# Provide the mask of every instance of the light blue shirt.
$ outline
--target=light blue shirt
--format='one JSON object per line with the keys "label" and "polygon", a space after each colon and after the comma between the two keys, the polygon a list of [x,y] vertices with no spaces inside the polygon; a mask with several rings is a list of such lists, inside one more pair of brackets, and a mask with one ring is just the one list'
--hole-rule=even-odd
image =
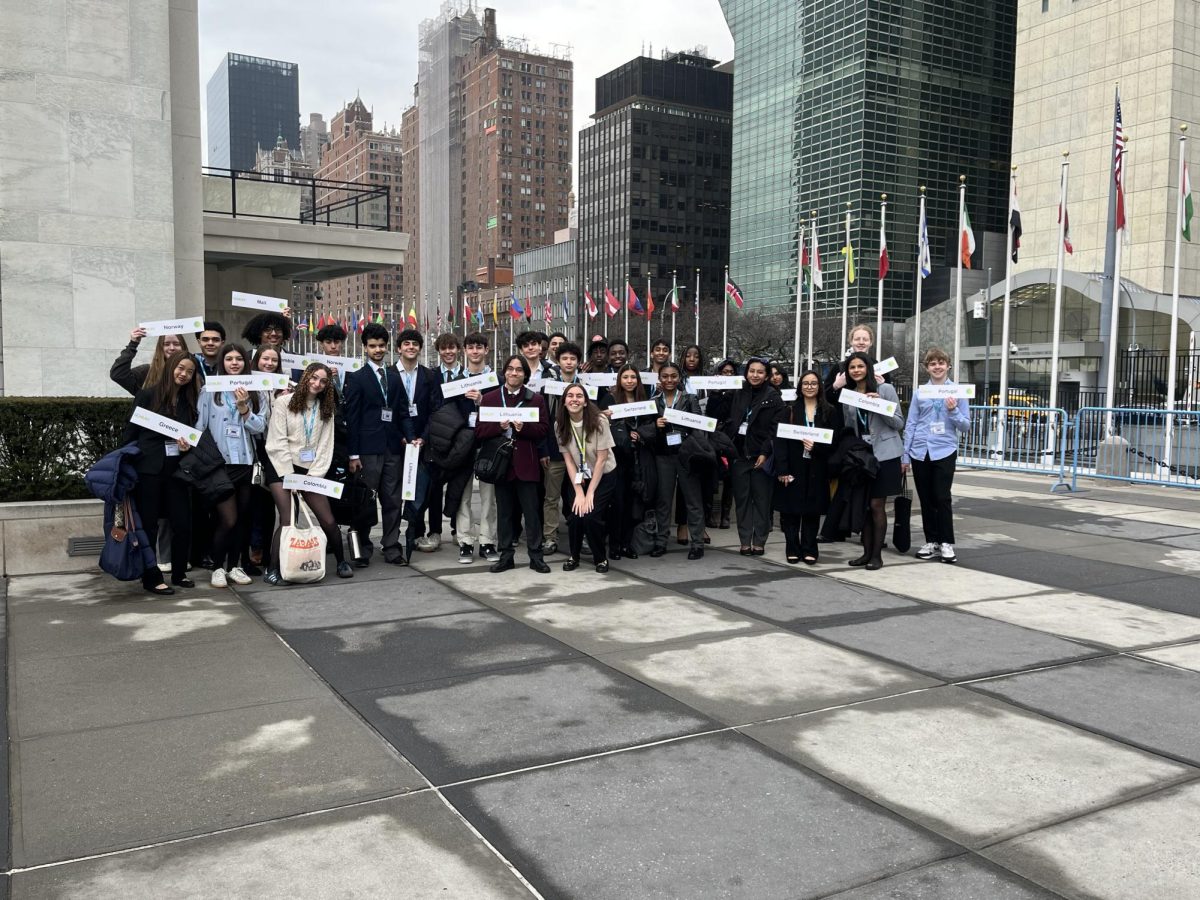
{"label": "light blue shirt", "polygon": [[[197,428],[208,430],[212,435],[223,457],[228,464],[250,465],[254,462],[254,450],[251,435],[264,435],[271,406],[271,393],[259,391],[258,396],[258,412],[254,411],[252,404],[250,414],[244,420],[237,411],[235,398],[232,392],[205,393],[201,395]],[[222,404],[215,403],[218,396],[222,398]]]}
{"label": "light blue shirt", "polygon": [[[964,434],[970,429],[970,412],[968,400],[959,397],[955,410],[948,410],[943,399],[926,399],[915,393],[909,407],[905,428],[903,463],[909,463],[913,458],[919,461],[944,459],[957,451],[960,434]],[[955,384],[948,379],[945,384]]]}

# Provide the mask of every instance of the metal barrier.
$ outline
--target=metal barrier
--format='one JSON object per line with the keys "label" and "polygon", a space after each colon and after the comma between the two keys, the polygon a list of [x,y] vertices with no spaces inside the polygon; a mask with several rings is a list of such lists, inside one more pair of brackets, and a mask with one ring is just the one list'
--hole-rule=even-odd
{"label": "metal barrier", "polygon": [[1073,484],[1066,481],[1066,453],[1071,422],[1062,408],[1013,406],[1005,407],[971,407],[971,430],[960,439],[958,461],[959,466],[1050,475],[1058,478],[1050,491],[1073,490]]}
{"label": "metal barrier", "polygon": [[1078,411],[1073,422],[1072,490],[1079,476],[1139,483],[1200,488],[1200,412],[1126,408],[1086,407]]}

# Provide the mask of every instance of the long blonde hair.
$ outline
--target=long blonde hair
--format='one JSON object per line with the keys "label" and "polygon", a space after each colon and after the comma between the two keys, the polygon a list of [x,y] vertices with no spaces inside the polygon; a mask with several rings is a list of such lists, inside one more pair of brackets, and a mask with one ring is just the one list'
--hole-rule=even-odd
{"label": "long blonde hair", "polygon": [[[160,335],[157,340],[154,352],[143,384],[147,385],[157,383],[162,377],[167,367],[168,354],[165,349],[165,342],[168,335]],[[178,335],[183,352],[191,354],[183,335]]]}

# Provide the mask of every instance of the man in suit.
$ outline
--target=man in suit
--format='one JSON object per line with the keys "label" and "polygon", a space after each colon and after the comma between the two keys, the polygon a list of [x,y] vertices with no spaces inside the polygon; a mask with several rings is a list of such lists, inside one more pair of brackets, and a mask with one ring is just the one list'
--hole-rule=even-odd
{"label": "man in suit", "polygon": [[[345,377],[345,403],[350,473],[360,472],[364,482],[378,493],[382,509],[382,551],[386,563],[407,565],[407,555],[399,540],[402,500],[402,479],[404,444],[414,436],[410,406],[400,373],[384,361],[389,345],[389,333],[382,324],[370,323],[364,327],[362,337],[368,364]],[[367,558],[355,563],[360,567],[366,567],[374,549],[368,533],[358,532]]]}
{"label": "man in suit", "polygon": [[[406,438],[420,447],[424,445],[428,437],[429,418],[442,401],[439,377],[429,368],[420,364],[419,358],[423,349],[423,338],[419,331],[410,328],[402,331],[397,337],[396,342],[399,358],[396,368],[400,378],[406,402],[407,411],[403,425]],[[417,502],[407,502],[403,515],[408,522],[406,533],[406,554],[411,557],[418,539],[424,535],[425,494],[428,486],[428,473],[425,466],[426,460],[422,460],[421,472],[418,477]]]}

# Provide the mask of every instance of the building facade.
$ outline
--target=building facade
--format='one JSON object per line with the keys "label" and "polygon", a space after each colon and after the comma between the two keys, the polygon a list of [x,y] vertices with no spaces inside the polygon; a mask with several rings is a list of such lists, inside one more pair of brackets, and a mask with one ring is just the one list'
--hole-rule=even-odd
{"label": "building facade", "polygon": [[258,147],[274,147],[278,135],[283,136],[291,147],[299,146],[299,67],[294,63],[228,52],[207,84],[207,131],[208,165],[212,167],[248,171],[253,168]]}
{"label": "building facade", "polygon": [[401,187],[401,205],[404,212],[403,225],[410,235],[409,262],[404,271],[404,288],[407,302],[411,305],[426,295],[420,281],[419,249],[420,221],[420,119],[417,106],[413,105],[404,111],[401,122],[401,165],[404,176]]}
{"label": "building facade", "polygon": [[694,294],[695,272],[700,271],[702,298],[721,297],[729,248],[733,75],[697,53],[675,53],[659,59],[639,57],[597,79],[595,122],[580,133],[579,276],[597,299],[608,285],[619,297],[627,275],[643,296],[648,280],[660,307],[676,274],[687,298]]}
{"label": "building facade", "polygon": [[[513,280],[512,291],[529,312],[528,327],[548,332],[561,331],[571,340],[577,340],[586,317],[581,311],[577,261],[577,241],[567,228],[558,234],[562,239],[555,243],[516,253],[513,257]],[[512,318],[507,313],[508,288],[483,292],[485,313],[490,315],[490,301],[493,296],[501,298],[497,318]],[[547,303],[550,311],[549,322],[546,317]],[[517,322],[518,331],[523,327]],[[491,324],[486,314],[485,321]]]}
{"label": "building facade", "polygon": [[310,113],[308,124],[300,126],[300,155],[305,162],[315,170],[321,166],[321,154],[329,143],[330,137],[326,123],[321,113]]}
{"label": "building facade", "polygon": [[846,203],[851,211],[851,239],[859,276],[849,292],[851,310],[876,307],[881,195],[888,194],[887,226],[891,272],[885,284],[884,311],[887,319],[910,315],[914,291],[919,185],[927,185],[929,238],[935,267],[954,265],[958,220],[958,176],[967,175],[968,209],[976,236],[1005,229],[1016,11],[1004,0],[946,3],[941,0],[897,0],[876,4],[821,1],[797,6],[762,0],[721,0],[735,43],[737,65],[734,86],[730,269],[750,304],[783,307],[795,301],[798,228],[815,220],[821,242],[825,289],[817,304],[841,309]]}

